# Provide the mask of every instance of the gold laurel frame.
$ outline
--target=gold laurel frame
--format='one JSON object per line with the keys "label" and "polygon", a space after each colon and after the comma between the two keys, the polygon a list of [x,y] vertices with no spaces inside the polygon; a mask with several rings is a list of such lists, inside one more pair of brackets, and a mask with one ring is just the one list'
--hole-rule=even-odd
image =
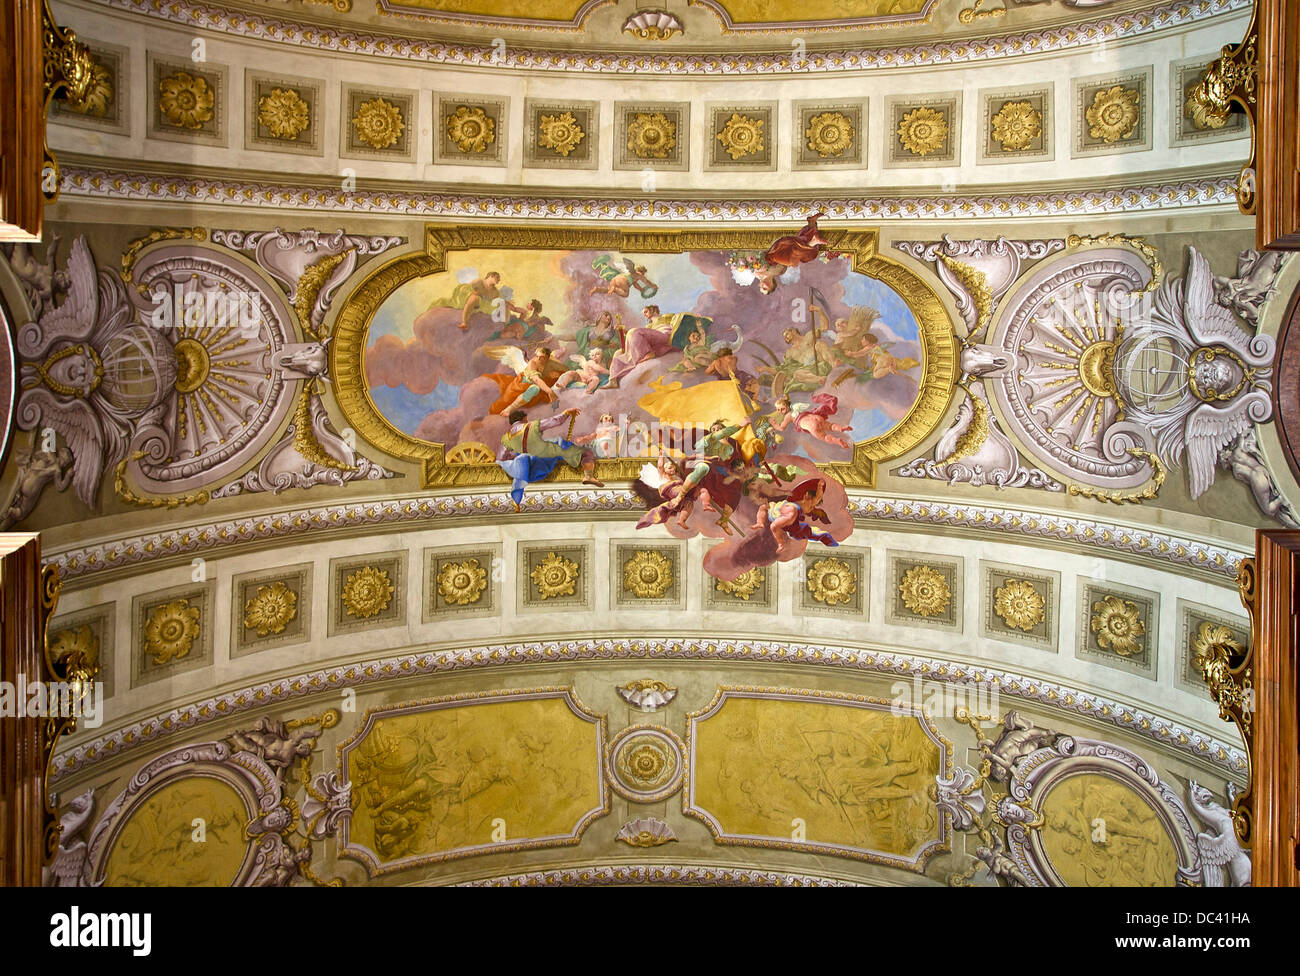
{"label": "gold laurel frame", "polygon": [[[447,445],[415,439],[394,427],[372,402],[364,377],[365,340],[376,311],[397,288],[414,278],[446,271],[448,252],[478,249],[565,250],[604,249],[634,254],[677,253],[693,250],[760,250],[772,244],[773,229],[706,230],[620,229],[610,226],[476,225],[426,225],[424,252],[403,255],[379,264],[369,271],[347,298],[332,330],[331,365],[337,400],[347,422],[362,438],[391,456],[422,463],[423,488],[482,487],[508,484],[509,480],[496,463],[458,463],[446,461]],[[926,440],[939,424],[955,393],[958,344],[952,321],[936,291],[911,269],[878,253],[878,233],[873,229],[828,228],[821,230],[831,249],[850,254],[852,270],[881,281],[898,293],[917,317],[923,373],[916,399],[906,416],[886,434],[856,444],[851,461],[822,463],[818,467],[850,488],[874,488],[876,463],[901,457]],[[596,474],[601,480],[627,482],[635,479],[646,458],[614,458],[597,460]],[[546,481],[578,482],[581,473],[561,465]]]}

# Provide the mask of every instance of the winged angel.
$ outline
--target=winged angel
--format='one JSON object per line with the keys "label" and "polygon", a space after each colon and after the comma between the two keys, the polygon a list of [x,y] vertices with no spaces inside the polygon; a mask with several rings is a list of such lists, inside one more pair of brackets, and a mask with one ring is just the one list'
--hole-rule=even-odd
{"label": "winged angel", "polygon": [[[104,469],[125,458],[133,430],[145,415],[166,409],[161,401],[174,382],[175,361],[165,348],[160,351],[158,334],[135,321],[135,310],[120,280],[108,271],[98,271],[84,236],[78,236],[71,246],[66,272],[55,276],[55,286],[64,285],[65,299],[56,305],[52,296],[37,309],[39,319],[19,328],[16,345],[22,359],[17,425],[28,431],[49,427],[60,433],[75,459],[72,475],[73,491],[86,506],[95,507]],[[153,382],[140,382],[149,375]]]}
{"label": "winged angel", "polygon": [[1132,364],[1163,338],[1175,347],[1186,371],[1186,385],[1175,402],[1153,410],[1134,402],[1130,415],[1133,427],[1145,427],[1155,438],[1157,452],[1175,464],[1181,464],[1185,453],[1191,498],[1197,498],[1213,484],[1220,463],[1251,488],[1262,510],[1285,524],[1297,526],[1295,512],[1281,496],[1254,445],[1253,426],[1271,417],[1270,392],[1274,342],[1268,335],[1249,335],[1238,323],[1232,311],[1218,303],[1208,260],[1190,246],[1186,279],[1169,282],[1157,292],[1140,338],[1123,358]]}

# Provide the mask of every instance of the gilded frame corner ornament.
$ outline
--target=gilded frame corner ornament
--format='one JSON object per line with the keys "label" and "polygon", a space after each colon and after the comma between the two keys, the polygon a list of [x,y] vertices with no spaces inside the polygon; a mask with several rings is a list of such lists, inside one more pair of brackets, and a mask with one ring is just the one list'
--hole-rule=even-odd
{"label": "gilded frame corner ornament", "polygon": [[[447,459],[449,445],[419,440],[397,429],[384,417],[370,397],[365,381],[364,360],[366,339],[376,311],[398,287],[415,278],[446,271],[449,253],[477,249],[608,249],[637,254],[671,254],[694,250],[761,250],[772,244],[773,229],[627,229],[599,226],[427,224],[423,252],[407,253],[375,265],[353,289],[334,325],[330,357],[336,395],[346,421],[362,438],[391,456],[421,464],[423,488],[505,486],[510,480],[494,461]],[[900,295],[917,319],[923,371],[918,394],[906,415],[887,433],[855,444],[852,460],[819,464],[821,469],[850,488],[874,489],[876,463],[901,457],[926,440],[938,427],[954,395],[957,377],[958,337],[936,289],[912,269],[880,253],[875,228],[822,228],[830,249],[850,255],[852,271],[880,280]],[[627,482],[636,478],[645,457],[597,459],[596,476],[603,481]],[[561,464],[546,482],[578,482],[582,474]]]}

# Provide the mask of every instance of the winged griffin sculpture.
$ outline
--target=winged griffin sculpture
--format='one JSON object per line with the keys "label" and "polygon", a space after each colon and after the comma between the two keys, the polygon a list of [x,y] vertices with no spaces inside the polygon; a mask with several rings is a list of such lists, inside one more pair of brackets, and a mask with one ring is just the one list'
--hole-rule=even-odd
{"label": "winged griffin sculpture", "polygon": [[1251,881],[1251,862],[1249,853],[1239,842],[1235,834],[1231,812],[1215,800],[1208,789],[1192,780],[1188,787],[1188,800],[1197,817],[1214,831],[1198,833],[1196,840],[1202,866],[1204,882],[1207,887],[1224,887],[1224,869],[1227,873],[1228,886],[1237,887],[1249,886]]}

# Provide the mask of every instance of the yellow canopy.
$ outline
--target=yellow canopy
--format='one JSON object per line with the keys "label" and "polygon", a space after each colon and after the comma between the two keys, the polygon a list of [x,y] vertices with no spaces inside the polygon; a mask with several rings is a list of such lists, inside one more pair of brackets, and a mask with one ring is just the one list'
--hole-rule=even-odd
{"label": "yellow canopy", "polygon": [[731,424],[745,424],[734,436],[746,460],[752,460],[756,453],[761,457],[765,452],[765,445],[754,433],[748,422],[750,410],[735,379],[708,381],[684,388],[681,381],[666,382],[663,376],[651,383],[652,392],[638,399],[638,406],[645,410],[663,424],[681,427],[705,427],[719,419]]}

